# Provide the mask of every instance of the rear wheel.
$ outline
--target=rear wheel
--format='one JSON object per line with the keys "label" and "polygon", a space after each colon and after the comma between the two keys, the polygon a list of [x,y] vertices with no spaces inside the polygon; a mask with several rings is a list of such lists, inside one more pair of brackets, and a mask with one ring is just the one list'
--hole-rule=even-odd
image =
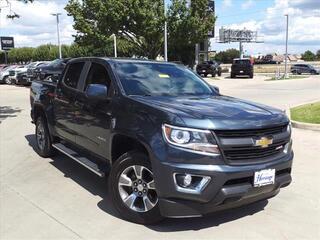
{"label": "rear wheel", "polygon": [[45,157],[50,157],[53,153],[53,149],[51,141],[50,134],[48,129],[46,120],[43,116],[39,116],[36,121],[36,129],[35,134],[36,132],[36,137],[37,151],[40,156]]}
{"label": "rear wheel", "polygon": [[253,78],[253,73],[250,73],[249,78]]}
{"label": "rear wheel", "polygon": [[206,77],[207,77],[208,74],[203,74],[205,78]]}
{"label": "rear wheel", "polygon": [[109,178],[109,189],[111,193],[113,204],[122,217],[130,221],[141,224],[152,224],[161,221],[163,218],[160,213],[158,202],[158,198],[155,186],[152,169],[148,157],[144,153],[134,151],[123,154],[113,166]]}
{"label": "rear wheel", "polygon": [[221,71],[218,71],[218,76],[220,77],[222,75]]}
{"label": "rear wheel", "polygon": [[235,74],[231,73],[231,78],[235,78]]}

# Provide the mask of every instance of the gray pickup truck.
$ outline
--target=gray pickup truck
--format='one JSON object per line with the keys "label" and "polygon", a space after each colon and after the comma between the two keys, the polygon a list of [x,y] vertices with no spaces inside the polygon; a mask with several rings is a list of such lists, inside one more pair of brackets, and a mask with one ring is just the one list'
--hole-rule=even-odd
{"label": "gray pickup truck", "polygon": [[38,153],[44,157],[50,157],[58,151],[68,156],[100,177],[108,177],[110,196],[116,209],[125,218],[136,223],[149,224],[160,221],[164,217],[199,217],[215,211],[236,207],[272,197],[291,182],[291,169],[293,157],[290,122],[283,111],[267,106],[219,94],[218,88],[209,85],[195,73],[183,66],[171,63],[142,60],[98,58],[78,58],[69,61],[61,77],[56,83],[41,81],[33,81],[31,88],[31,116],[35,126],[35,133]]}

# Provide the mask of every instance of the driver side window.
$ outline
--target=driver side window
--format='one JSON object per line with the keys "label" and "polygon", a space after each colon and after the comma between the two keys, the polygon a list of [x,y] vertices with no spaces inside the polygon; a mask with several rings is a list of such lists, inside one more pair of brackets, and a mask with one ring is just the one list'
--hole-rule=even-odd
{"label": "driver side window", "polygon": [[88,85],[91,84],[99,84],[106,85],[108,88],[109,90],[111,81],[107,70],[106,67],[100,64],[96,63],[93,62],[90,67],[90,69],[88,73],[85,86],[85,90],[86,90]]}

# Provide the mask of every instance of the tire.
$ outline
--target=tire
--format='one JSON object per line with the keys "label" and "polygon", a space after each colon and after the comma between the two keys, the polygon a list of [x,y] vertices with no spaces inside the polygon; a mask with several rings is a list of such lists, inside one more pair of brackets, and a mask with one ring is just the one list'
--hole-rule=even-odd
{"label": "tire", "polygon": [[[160,213],[158,199],[154,184],[151,165],[146,154],[135,151],[131,151],[120,156],[113,166],[109,178],[108,182],[113,204],[121,216],[127,220],[135,223],[148,225],[149,224],[154,224],[160,222],[163,218]],[[137,177],[136,171],[141,173],[141,178]],[[121,178],[127,181],[120,182]],[[149,206],[147,206],[145,202],[149,202]],[[147,201],[143,200],[146,198],[150,199]],[[144,182],[139,183],[140,179]],[[139,169],[144,169],[140,171]]]}
{"label": "tire", "polygon": [[232,72],[230,77],[232,78],[235,78],[235,74],[232,74]]}
{"label": "tire", "polygon": [[216,73],[214,72],[212,75],[212,77],[216,77]]}
{"label": "tire", "polygon": [[218,75],[220,78],[222,74],[221,71],[218,71]]}
{"label": "tire", "polygon": [[205,78],[206,77],[207,77],[208,74],[203,74]]}
{"label": "tire", "polygon": [[49,157],[53,155],[54,149],[53,150],[50,134],[48,128],[46,119],[42,116],[39,116],[36,121],[36,128],[35,132],[36,138],[36,148],[39,155],[46,158],[47,157]]}
{"label": "tire", "polygon": [[11,85],[11,81],[9,77],[7,76],[6,76],[3,78],[3,82],[8,85]]}
{"label": "tire", "polygon": [[253,74],[252,72],[249,76],[249,78],[253,78]]}

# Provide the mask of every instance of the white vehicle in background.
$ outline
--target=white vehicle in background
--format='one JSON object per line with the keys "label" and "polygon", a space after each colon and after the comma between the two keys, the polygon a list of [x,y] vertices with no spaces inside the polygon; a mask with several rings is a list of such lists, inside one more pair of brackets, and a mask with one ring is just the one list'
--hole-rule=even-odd
{"label": "white vehicle in background", "polygon": [[11,83],[10,77],[9,74],[10,76],[10,71],[20,66],[18,65],[12,65],[8,67],[7,66],[4,70],[3,68],[1,72],[0,70],[0,83],[12,84]]}

